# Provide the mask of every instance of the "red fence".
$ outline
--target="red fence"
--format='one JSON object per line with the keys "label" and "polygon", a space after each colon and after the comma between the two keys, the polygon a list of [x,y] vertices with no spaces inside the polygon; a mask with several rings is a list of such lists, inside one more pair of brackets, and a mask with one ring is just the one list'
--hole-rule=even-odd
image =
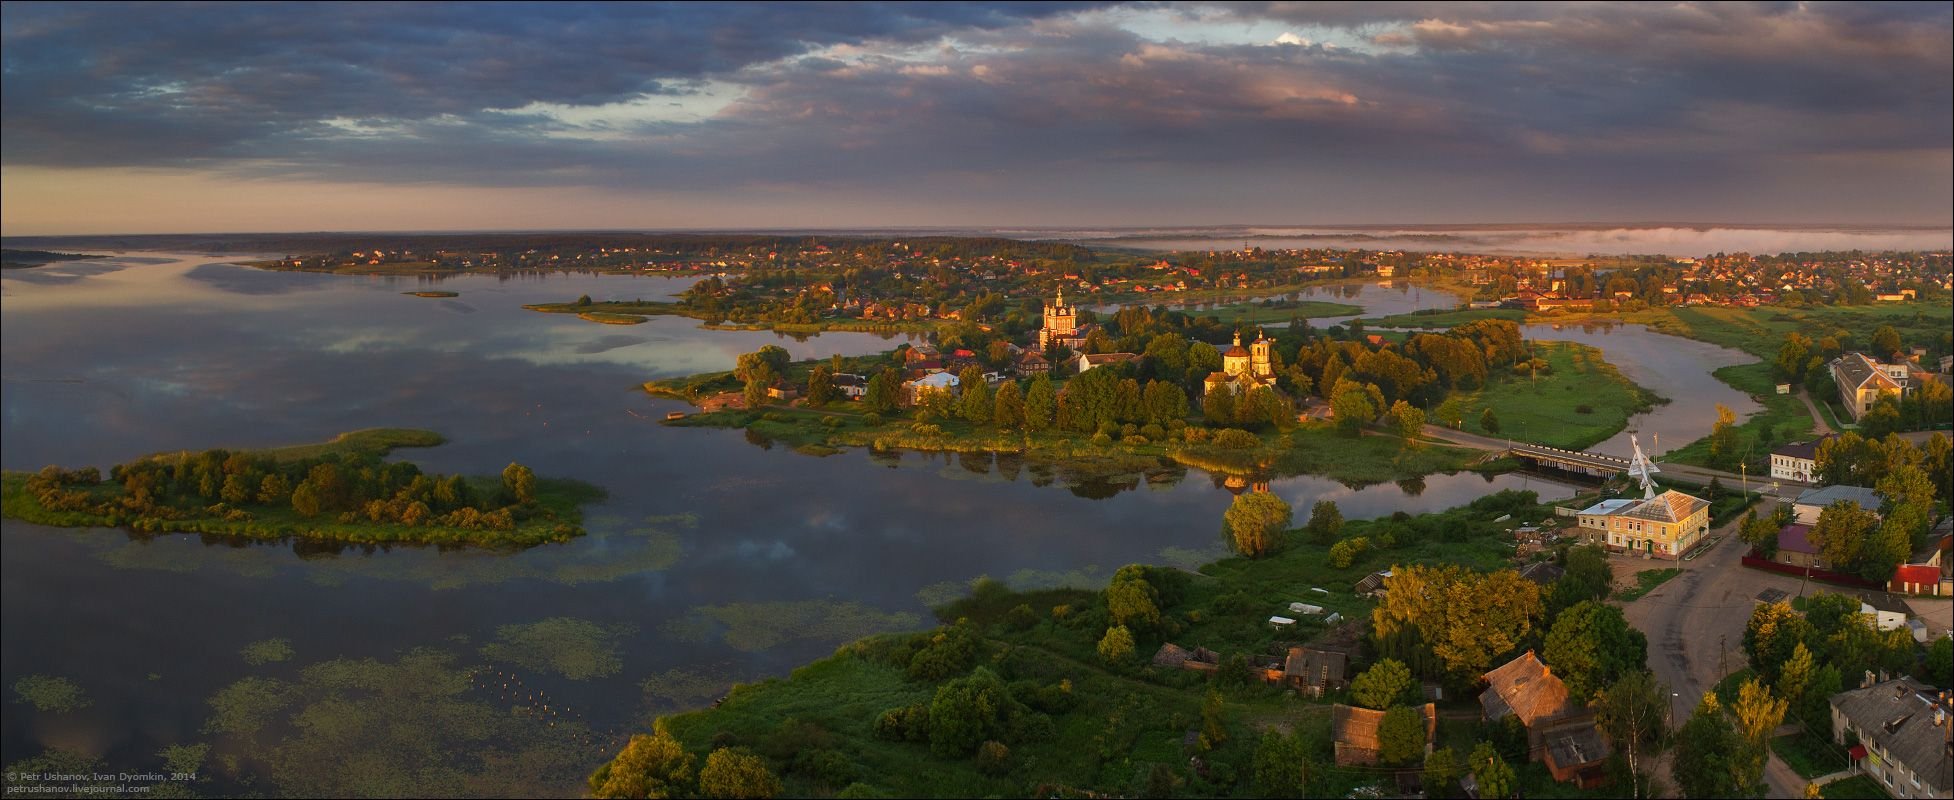
{"label": "red fence", "polygon": [[1743,566],[1800,577],[1809,577],[1814,580],[1830,583],[1864,588],[1885,589],[1883,584],[1868,581],[1855,575],[1838,573],[1827,570],[1812,569],[1779,563],[1753,555],[1744,555],[1742,559]]}

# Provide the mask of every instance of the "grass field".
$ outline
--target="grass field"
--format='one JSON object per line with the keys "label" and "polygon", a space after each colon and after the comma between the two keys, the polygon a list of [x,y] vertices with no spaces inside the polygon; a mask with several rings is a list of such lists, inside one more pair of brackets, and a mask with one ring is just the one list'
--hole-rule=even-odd
{"label": "grass field", "polygon": [[1814,736],[1807,732],[1772,739],[1771,748],[1782,760],[1802,777],[1809,779],[1833,773],[1848,767],[1850,763],[1844,748],[1830,741]]}
{"label": "grass field", "polygon": [[1872,777],[1865,775],[1858,775],[1849,778],[1827,784],[1821,788],[1821,796],[1830,800],[1884,800],[1890,796]]}
{"label": "grass field", "polygon": [[578,318],[592,322],[616,325],[632,325],[641,324],[648,321],[648,317],[637,315],[598,311],[590,311],[577,314]]}
{"label": "grass field", "polygon": [[[1551,367],[1537,378],[1504,374],[1491,379],[1482,390],[1457,395],[1465,404],[1463,430],[1493,437],[1508,435],[1576,451],[1608,439],[1623,429],[1629,417],[1663,401],[1660,397],[1634,384],[1603,359],[1600,349],[1572,342],[1538,342],[1533,345],[1536,358],[1544,358]],[[1500,430],[1491,432],[1481,425],[1481,415],[1486,408],[1493,408]]]}
{"label": "grass field", "polygon": [[1366,326],[1386,328],[1432,328],[1447,329],[1471,322],[1489,319],[1501,319],[1524,323],[1529,313],[1519,309],[1432,309],[1404,314],[1361,320]]}
{"label": "grass field", "polygon": [[1625,590],[1617,590],[1612,597],[1623,602],[1629,602],[1640,598],[1653,591],[1665,582],[1681,573],[1680,568],[1661,568],[1639,571],[1636,576],[1636,586]]}
{"label": "grass field", "polygon": [[[372,428],[343,433],[326,442],[265,448],[242,448],[238,450],[266,456],[282,462],[319,458],[336,454],[383,457],[400,448],[434,447],[445,443],[446,439],[434,431],[400,428]],[[171,451],[147,456],[152,459],[173,458],[180,451]]]}
{"label": "grass field", "polygon": [[1348,316],[1362,313],[1362,307],[1343,303],[1313,300],[1289,300],[1275,299],[1190,310],[1188,313],[1198,317],[1214,316],[1229,324],[1258,324],[1286,322],[1294,318],[1315,318]]}

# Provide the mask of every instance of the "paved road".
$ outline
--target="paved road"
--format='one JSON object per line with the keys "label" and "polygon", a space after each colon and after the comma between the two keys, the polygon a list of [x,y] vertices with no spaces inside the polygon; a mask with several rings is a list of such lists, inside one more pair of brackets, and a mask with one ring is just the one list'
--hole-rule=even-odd
{"label": "paved road", "polygon": [[[1672,725],[1680,725],[1692,713],[1703,693],[1710,690],[1723,676],[1747,665],[1741,644],[1745,627],[1761,592],[1774,589],[1796,597],[1802,587],[1800,578],[1743,568],[1740,561],[1747,548],[1736,535],[1737,521],[1711,532],[1722,539],[1692,560],[1676,563],[1685,571],[1653,592],[1624,606],[1626,619],[1649,639],[1649,669],[1672,693]],[[1764,773],[1772,797],[1803,798],[1806,782],[1772,753]],[[1671,566],[1670,562],[1634,560],[1653,568]],[[1768,512],[1775,504],[1767,501],[1760,514]]]}
{"label": "paved road", "polygon": [[1818,436],[1826,436],[1835,432],[1826,421],[1807,391],[1800,387],[1797,391],[1797,395],[1806,406],[1814,422],[1814,434]]}

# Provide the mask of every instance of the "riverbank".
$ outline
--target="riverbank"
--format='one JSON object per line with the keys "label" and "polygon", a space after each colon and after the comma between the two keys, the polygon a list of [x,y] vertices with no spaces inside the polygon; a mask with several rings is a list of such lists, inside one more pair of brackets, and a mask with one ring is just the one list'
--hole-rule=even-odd
{"label": "riverbank", "polygon": [[[1109,646],[1110,592],[1067,589],[1020,591],[980,578],[968,596],[935,609],[942,626],[932,631],[869,637],[794,671],[790,677],[737,686],[714,708],[660,718],[653,726],[695,759],[723,746],[746,748],[779,778],[781,796],[922,797],[947,796],[1263,796],[1306,788],[1307,796],[1343,796],[1390,779],[1388,770],[1335,765],[1330,704],[1351,701],[1342,689],[1313,700],[1262,682],[1251,660],[1282,659],[1295,642],[1358,644],[1361,631],[1324,621],[1332,611],[1348,621],[1368,618],[1375,601],[1356,594],[1354,584],[1375,570],[1418,564],[1455,564],[1481,571],[1512,567],[1505,528],[1552,519],[1552,510],[1524,492],[1503,492],[1447,512],[1345,523],[1340,536],[1373,544],[1340,567],[1328,545],[1302,543],[1303,530],[1288,530],[1289,546],[1266,559],[1227,558],[1190,573],[1168,568],[1128,567],[1120,575],[1141,586],[1150,614],[1128,619],[1129,640]],[[1457,759],[1485,739],[1474,694],[1461,693],[1440,714],[1437,742]],[[1524,747],[1505,755],[1528,796],[1580,796],[1524,757]],[[1211,673],[1151,662],[1163,643],[1219,653],[1220,664]],[[598,795],[612,777],[632,778],[649,765],[623,757],[595,773],[589,789]],[[1287,738],[1281,758],[1307,770],[1258,769],[1269,733]],[[1300,621],[1279,629],[1268,624],[1271,613],[1286,613]],[[1288,612],[1289,601],[1321,607],[1320,614]],[[1282,783],[1284,774],[1302,773],[1303,787]],[[1367,659],[1349,665],[1352,677],[1369,665]],[[988,710],[967,717],[971,701]]]}
{"label": "riverbank", "polygon": [[396,448],[435,446],[444,441],[437,433],[410,429],[373,429],[342,434],[328,442],[252,450],[179,451],[142,457],[114,468],[105,482],[94,468],[70,471],[51,466],[35,473],[8,471],[0,476],[0,516],[53,527],[121,528],[140,533],[192,533],[260,540],[302,539],[353,544],[407,544],[516,548],[566,541],[583,534],[581,506],[604,497],[604,490],[581,481],[539,478],[513,463],[502,477],[425,475],[411,464],[379,461]]}
{"label": "riverbank", "polygon": [[[1670,401],[1628,380],[1616,367],[1606,361],[1602,349],[1577,343],[1548,341],[1532,344],[1534,358],[1546,364],[1537,374],[1500,373],[1479,390],[1455,395],[1461,410],[1461,429],[1487,436],[1504,436],[1571,450],[1584,450],[1623,431],[1629,418]],[[1497,427],[1490,427],[1484,414],[1490,409]]]}

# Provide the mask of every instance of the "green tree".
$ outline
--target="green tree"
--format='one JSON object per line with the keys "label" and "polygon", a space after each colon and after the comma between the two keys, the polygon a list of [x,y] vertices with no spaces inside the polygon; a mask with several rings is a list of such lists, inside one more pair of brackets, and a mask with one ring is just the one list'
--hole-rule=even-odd
{"label": "green tree", "polygon": [[932,753],[941,757],[961,757],[969,755],[985,740],[1003,739],[1021,708],[1011,697],[1003,681],[988,668],[979,666],[967,676],[949,681],[938,687],[929,705],[928,726]]}
{"label": "green tree", "polygon": [[1517,789],[1517,775],[1489,742],[1479,742],[1469,758],[1468,767],[1479,789],[1479,798],[1510,798]]}
{"label": "green tree", "polygon": [[1797,645],[1812,636],[1813,626],[1787,602],[1757,605],[1746,626],[1742,644],[1753,670],[1768,683],[1776,683],[1783,665],[1793,654]]}
{"label": "green tree", "polygon": [[974,424],[982,425],[991,423],[994,410],[994,400],[980,367],[973,365],[964,369],[959,377],[959,386],[961,393],[959,400],[959,413],[964,419]]}
{"label": "green tree", "polygon": [[1130,630],[1121,624],[1108,629],[1098,644],[1098,653],[1107,662],[1113,664],[1121,664],[1131,659],[1135,650],[1135,642]]}
{"label": "green tree", "polygon": [[699,791],[707,798],[773,798],[781,793],[782,785],[760,756],[734,748],[725,748],[711,752],[699,774]]}
{"label": "green tree", "polygon": [[1437,424],[1456,429],[1462,425],[1465,411],[1465,403],[1457,397],[1449,397],[1439,405],[1435,412],[1435,417]]}
{"label": "green tree", "polygon": [[1954,637],[1942,636],[1934,641],[1928,650],[1922,675],[1923,680],[1930,685],[1945,690],[1954,689]]}
{"label": "green tree", "polygon": [[1820,515],[1810,534],[1811,541],[1818,547],[1819,554],[1831,567],[1842,571],[1854,568],[1858,563],[1867,541],[1878,522],[1874,514],[1861,508],[1855,501],[1841,500],[1821,510]]}
{"label": "green tree", "polygon": [[695,759],[679,742],[660,726],[653,735],[633,735],[623,750],[610,762],[601,767],[589,777],[588,783],[592,796],[599,798],[660,798],[685,796],[691,787]]}
{"label": "green tree", "polygon": [[1282,548],[1285,531],[1291,523],[1291,510],[1287,503],[1273,493],[1249,492],[1235,497],[1224,515],[1224,532],[1235,551],[1251,558],[1260,558],[1274,553]]}
{"label": "green tree", "polygon": [[1336,503],[1331,500],[1319,500],[1313,505],[1311,515],[1305,529],[1312,544],[1329,545],[1336,541],[1344,520]]}
{"label": "green tree", "polygon": [[1023,393],[1016,382],[1006,380],[997,390],[993,403],[992,421],[998,428],[1013,429],[1024,427],[1026,407]]}
{"label": "green tree", "polygon": [[303,517],[309,518],[318,516],[324,508],[318,491],[309,479],[300,482],[298,486],[292,491],[290,498],[294,511]]}
{"label": "green tree", "polygon": [[1117,572],[1103,594],[1109,613],[1115,625],[1149,631],[1160,623],[1161,614],[1158,604],[1158,593],[1145,576],[1143,571],[1128,567]]}
{"label": "green tree", "polygon": [[884,368],[871,377],[866,385],[863,401],[872,413],[883,414],[890,413],[900,406],[901,401],[902,383],[901,374],[893,368]]}
{"label": "green tree", "polygon": [[1890,580],[1900,564],[1904,563],[1911,551],[1915,536],[1927,530],[1928,512],[1926,506],[1912,503],[1902,503],[1892,508],[1884,519],[1880,521],[1861,549],[1857,571],[1861,578],[1883,584]]}
{"label": "green tree", "polygon": [[1741,782],[1745,744],[1723,712],[1714,694],[1706,692],[1693,714],[1678,731],[1672,768],[1673,777],[1686,796],[1692,798],[1730,798],[1748,796],[1749,786]]}
{"label": "green tree", "polygon": [[747,408],[752,409],[758,409],[768,404],[768,392],[776,379],[776,375],[766,365],[762,365],[750,373],[743,386],[743,399]]}
{"label": "green tree", "polygon": [[1604,689],[1596,698],[1594,704],[1598,724],[1610,737],[1618,749],[1625,752],[1631,777],[1631,796],[1641,798],[1646,788],[1640,767],[1642,756],[1658,754],[1664,741],[1669,702],[1668,690],[1645,671],[1633,671]]}
{"label": "green tree", "polygon": [[1867,439],[1881,439],[1903,428],[1903,418],[1898,404],[1891,396],[1884,396],[1874,403],[1873,407],[1859,420],[1860,433]]}
{"label": "green tree", "polygon": [[1374,420],[1377,415],[1377,409],[1369,395],[1360,389],[1348,388],[1336,394],[1331,400],[1332,410],[1338,429],[1347,435],[1354,436],[1359,435],[1363,426]]}
{"label": "green tree", "polygon": [[1425,757],[1421,779],[1427,797],[1444,797],[1452,795],[1452,786],[1459,776],[1459,764],[1455,753],[1449,746],[1436,749]]}
{"label": "green tree", "polygon": [[1034,378],[1026,394],[1024,414],[1026,429],[1035,432],[1047,430],[1054,424],[1056,407],[1056,393],[1049,377],[1041,374]]}
{"label": "green tree", "polygon": [[1307,789],[1308,756],[1305,744],[1295,735],[1285,736],[1273,731],[1264,733],[1256,748],[1253,760],[1253,785],[1257,796],[1268,798],[1303,798]]}
{"label": "green tree", "polygon": [[1482,413],[1479,423],[1481,428],[1487,433],[1496,434],[1500,432],[1500,424],[1492,408],[1488,407]]}
{"label": "green tree", "polygon": [[1390,658],[1382,658],[1355,678],[1350,685],[1352,699],[1358,706],[1380,710],[1386,709],[1408,698],[1416,683],[1408,667],[1401,662]]}
{"label": "green tree", "polygon": [[1645,668],[1647,644],[1645,635],[1628,625],[1619,607],[1593,601],[1583,601],[1562,612],[1551,627],[1545,641],[1543,659],[1564,682],[1570,699],[1583,704],[1599,691],[1633,672],[1640,672]]}
{"label": "green tree", "polygon": [[1408,706],[1394,706],[1386,711],[1379,725],[1380,761],[1387,766],[1412,764],[1422,758],[1427,740],[1425,724],[1420,714]]}
{"label": "green tree", "polygon": [[1875,329],[1871,342],[1871,347],[1874,355],[1881,358],[1889,358],[1900,352],[1902,348],[1901,338],[1896,329],[1889,325],[1881,325]]}
{"label": "green tree", "polygon": [[754,352],[740,355],[737,359],[734,374],[735,379],[744,382],[749,382],[763,368],[769,375],[777,375],[785,373],[791,361],[791,356],[785,349],[775,345],[767,345]]}
{"label": "green tree", "polygon": [[1222,426],[1233,424],[1237,415],[1235,407],[1238,399],[1233,389],[1223,385],[1214,387],[1203,394],[1201,402],[1203,418],[1211,425]]}
{"label": "green tree", "polygon": [[1425,424],[1425,415],[1423,411],[1400,399],[1392,407],[1391,416],[1407,449],[1414,449],[1419,446],[1418,439]]}
{"label": "green tree", "polygon": [[282,474],[274,472],[265,476],[259,487],[257,499],[260,504],[271,505],[283,504],[289,500],[293,492],[290,481]]}
{"label": "green tree", "polygon": [[1144,402],[1147,421],[1163,426],[1175,420],[1182,420],[1189,414],[1189,405],[1186,395],[1179,386],[1164,380],[1152,380],[1147,383],[1144,392]]}
{"label": "green tree", "polygon": [[818,365],[811,371],[808,383],[807,394],[807,399],[809,406],[818,408],[834,400],[836,395],[832,372],[826,365]]}
{"label": "green tree", "polygon": [[1211,688],[1205,695],[1202,708],[1202,726],[1200,736],[1200,741],[1204,750],[1210,750],[1224,744],[1229,738],[1224,714],[1225,704],[1220,692]]}
{"label": "green tree", "polygon": [[1543,609],[1539,587],[1510,570],[1479,574],[1456,564],[1432,566],[1414,565],[1393,567],[1392,575],[1384,581],[1385,594],[1372,612],[1373,629],[1379,641],[1391,641],[1407,629],[1414,629],[1456,684],[1466,685],[1485,673],[1497,660],[1515,651],[1527,638]]}
{"label": "green tree", "polygon": [[518,463],[513,462],[502,471],[503,486],[519,504],[528,504],[535,500],[536,477],[531,469]]}
{"label": "green tree", "polygon": [[1813,653],[1804,642],[1799,642],[1794,648],[1791,655],[1781,667],[1776,686],[1780,695],[1793,704],[1800,704],[1815,675],[1817,667]]}
{"label": "green tree", "polygon": [[1328,555],[1328,562],[1334,569],[1345,569],[1352,565],[1356,559],[1369,550],[1370,543],[1368,538],[1360,536],[1340,541],[1331,546]]}
{"label": "green tree", "polygon": [[1565,555],[1564,573],[1550,588],[1546,603],[1546,618],[1555,619],[1564,611],[1583,601],[1603,601],[1612,592],[1613,570],[1604,548],[1597,545],[1583,545],[1569,548]]}

